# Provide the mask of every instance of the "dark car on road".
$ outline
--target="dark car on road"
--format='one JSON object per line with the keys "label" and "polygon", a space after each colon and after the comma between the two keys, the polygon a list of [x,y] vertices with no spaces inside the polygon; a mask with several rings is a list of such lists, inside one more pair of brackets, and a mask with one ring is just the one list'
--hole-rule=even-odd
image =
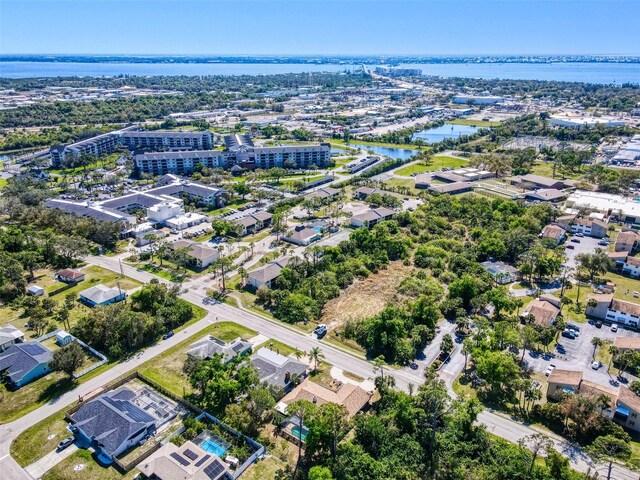
{"label": "dark car on road", "polygon": [[169,331],[162,336],[163,340],[166,340],[174,335],[174,332],[171,330]]}
{"label": "dark car on road", "polygon": [[59,443],[57,447],[58,450],[63,450],[73,444],[75,440],[73,436],[64,439],[60,442]]}

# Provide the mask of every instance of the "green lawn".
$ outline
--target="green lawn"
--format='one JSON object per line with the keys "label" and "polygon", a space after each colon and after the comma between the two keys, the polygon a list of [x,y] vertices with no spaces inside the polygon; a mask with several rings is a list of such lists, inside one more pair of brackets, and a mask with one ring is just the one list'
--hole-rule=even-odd
{"label": "green lawn", "polygon": [[[119,274],[102,268],[97,266],[92,265],[81,269],[86,275],[85,280],[79,283],[75,286],[52,297],[56,300],[61,301],[70,293],[77,294],[82,291],[98,284],[103,284],[109,287],[115,287],[119,284],[120,288],[124,290],[132,290],[142,285],[141,283],[133,279],[126,277],[122,278]],[[53,282],[44,287],[46,292],[48,293],[62,287],[64,284],[60,282]]]}
{"label": "green lawn", "polygon": [[438,170],[444,167],[458,168],[469,165],[467,160],[449,156],[438,155],[433,157],[430,165],[425,165],[419,162],[404,167],[395,171],[395,174],[402,176],[409,176],[415,173],[421,173]]}
{"label": "green lawn", "polygon": [[[123,476],[112,466],[107,468],[100,466],[89,451],[85,450],[78,450],[47,472],[42,478],[44,480],[67,480],[74,479],[83,480],[87,479],[96,480],[129,480],[135,477],[137,470],[133,469]],[[82,469],[77,471],[76,469],[78,465],[83,465]]]}
{"label": "green lawn", "polygon": [[64,412],[58,412],[42,421],[19,435],[11,445],[11,455],[20,465],[24,467],[41,458],[55,448],[62,439],[71,435],[67,428],[68,423],[64,419]]}
{"label": "green lawn", "polygon": [[492,127],[496,126],[501,125],[501,122],[497,121],[476,120],[470,119],[465,119],[459,118],[453,120],[447,121],[447,123],[460,125],[473,126],[481,128],[482,127]]}
{"label": "green lawn", "polygon": [[414,195],[419,194],[420,190],[415,188],[415,182],[413,179],[409,179],[391,178],[392,179],[385,180],[384,183],[390,186],[395,187],[408,187],[410,194]]}
{"label": "green lawn", "polygon": [[256,332],[231,322],[216,323],[183,341],[179,344],[160,355],[140,366],[138,370],[144,375],[176,394],[182,396],[192,392],[187,376],[181,371],[190,344],[207,335],[212,335],[224,341],[229,341],[241,336],[245,341],[256,335]]}
{"label": "green lawn", "polygon": [[615,291],[614,296],[619,299],[629,301],[635,303],[639,303],[640,299],[633,296],[634,291],[640,291],[640,280],[627,277],[613,273],[607,273],[604,278],[615,283]]}
{"label": "green lawn", "polygon": [[533,166],[531,173],[551,178],[562,179],[576,179],[583,175],[580,173],[568,173],[566,176],[562,174],[561,170],[558,168],[556,168],[556,175],[557,176],[553,177],[553,162],[536,161]]}

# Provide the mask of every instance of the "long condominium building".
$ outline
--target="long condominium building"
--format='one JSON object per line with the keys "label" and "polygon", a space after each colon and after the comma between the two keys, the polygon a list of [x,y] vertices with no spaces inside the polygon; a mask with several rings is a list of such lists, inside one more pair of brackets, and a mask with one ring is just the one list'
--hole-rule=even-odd
{"label": "long condominium building", "polygon": [[230,151],[204,150],[177,152],[144,153],[135,156],[135,167],[141,173],[147,173],[155,175],[171,174],[189,174],[193,172],[198,164],[211,168],[229,168],[235,165],[248,169],[266,169],[277,167],[300,169],[314,165],[321,168],[328,166],[331,158],[331,148],[329,143],[322,143],[318,145],[265,147],[257,147],[249,146],[245,143],[241,148]]}
{"label": "long condominium building", "polygon": [[136,126],[131,126],[123,129],[107,133],[71,144],[52,146],[50,150],[51,167],[59,168],[67,157],[77,157],[83,154],[89,154],[99,157],[113,152],[117,146],[123,146],[133,150],[141,149],[200,150],[212,149],[213,143],[213,135],[208,131],[149,131],[141,130]]}

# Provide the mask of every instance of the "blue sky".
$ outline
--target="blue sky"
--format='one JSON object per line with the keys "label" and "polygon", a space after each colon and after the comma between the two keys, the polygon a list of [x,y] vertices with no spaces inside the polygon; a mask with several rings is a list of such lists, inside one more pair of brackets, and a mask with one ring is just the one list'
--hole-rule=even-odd
{"label": "blue sky", "polygon": [[206,54],[543,54],[547,53],[640,54],[640,0],[427,0],[331,1],[297,0],[226,1],[218,0],[183,1],[131,0],[127,1],[93,0],[62,1],[0,0],[0,53],[41,53]]}

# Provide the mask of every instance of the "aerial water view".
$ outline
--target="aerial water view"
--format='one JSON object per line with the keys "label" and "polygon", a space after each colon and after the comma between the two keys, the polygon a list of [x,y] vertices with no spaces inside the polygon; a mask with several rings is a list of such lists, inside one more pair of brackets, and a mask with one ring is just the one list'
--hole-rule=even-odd
{"label": "aerial water view", "polygon": [[0,0],[0,480],[640,480],[640,2],[633,0]]}

